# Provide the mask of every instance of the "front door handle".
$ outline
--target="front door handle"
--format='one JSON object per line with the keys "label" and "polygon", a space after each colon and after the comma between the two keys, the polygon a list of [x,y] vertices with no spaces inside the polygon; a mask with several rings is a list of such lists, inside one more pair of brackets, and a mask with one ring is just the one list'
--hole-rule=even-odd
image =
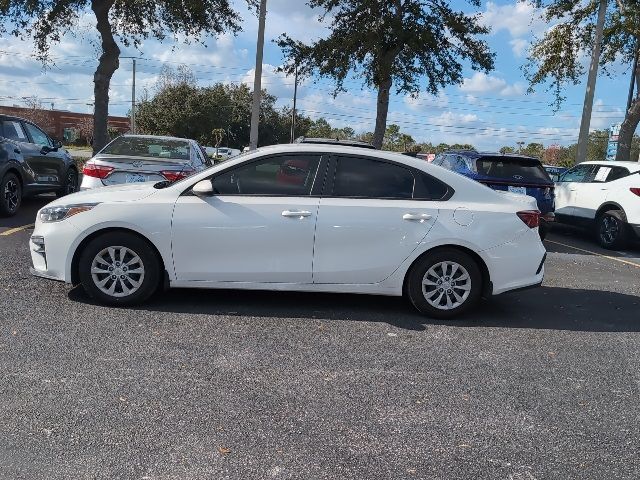
{"label": "front door handle", "polygon": [[311,212],[307,211],[294,211],[286,210],[282,212],[282,216],[284,217],[295,218],[302,218],[311,216]]}
{"label": "front door handle", "polygon": [[432,216],[428,214],[422,214],[408,213],[403,215],[403,219],[405,220],[414,221],[418,221],[422,222],[426,220],[428,220],[432,218]]}

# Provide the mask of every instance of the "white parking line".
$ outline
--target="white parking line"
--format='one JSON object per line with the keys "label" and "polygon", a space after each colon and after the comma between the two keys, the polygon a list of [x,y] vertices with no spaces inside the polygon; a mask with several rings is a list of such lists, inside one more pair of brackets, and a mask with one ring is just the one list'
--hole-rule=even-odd
{"label": "white parking line", "polygon": [[30,228],[34,227],[34,224],[27,224],[29,225],[25,225],[18,227],[12,228],[0,233],[0,236],[6,236],[14,234],[27,229]]}
{"label": "white parking line", "polygon": [[615,257],[606,255],[576,247],[572,245],[567,244],[551,240],[546,240],[546,242],[559,245],[579,251],[611,260],[612,260],[639,268],[640,268],[640,264],[625,260]]}

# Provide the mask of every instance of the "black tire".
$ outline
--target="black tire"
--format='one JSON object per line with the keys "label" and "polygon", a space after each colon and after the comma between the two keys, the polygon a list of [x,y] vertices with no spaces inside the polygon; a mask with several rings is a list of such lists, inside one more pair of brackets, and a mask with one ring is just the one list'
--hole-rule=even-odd
{"label": "black tire", "polygon": [[628,225],[626,221],[626,216],[623,211],[617,210],[610,210],[600,214],[597,218],[595,232],[598,243],[604,248],[614,250],[621,249],[625,247],[628,241],[629,235]]}
{"label": "black tire", "polygon": [[22,186],[18,177],[13,173],[9,172],[4,176],[0,182],[0,215],[7,217],[15,215],[18,211],[22,201]]}
{"label": "black tire", "polygon": [[546,237],[549,232],[550,228],[550,226],[544,221],[540,223],[539,230],[539,235],[541,240],[545,240]]}
{"label": "black tire", "polygon": [[[162,277],[161,263],[152,246],[144,239],[134,234],[125,232],[110,232],[99,236],[89,242],[80,254],[79,263],[79,276],[82,286],[89,295],[101,303],[109,305],[122,306],[132,305],[144,302],[157,290]],[[95,258],[110,247],[115,247],[113,264],[96,262],[100,269],[107,270],[111,268],[111,273],[95,273],[95,281],[92,269]],[[103,288],[107,289],[114,283],[114,295],[109,294],[101,289],[96,282],[103,282],[109,276]],[[134,288],[134,282],[141,280],[136,290],[127,295],[125,289]],[[132,263],[127,268],[126,263],[131,261],[134,255],[138,256],[141,261]],[[125,254],[124,260],[119,257],[123,247],[130,252]],[[139,269],[142,264],[142,275],[132,272]],[[107,251],[104,256],[110,256]]]}
{"label": "black tire", "polygon": [[[459,250],[452,248],[440,248],[420,258],[412,267],[407,278],[406,293],[414,307],[426,316],[439,319],[450,319],[463,314],[476,305],[480,298],[483,288],[481,271],[475,260],[469,255]],[[460,267],[454,273],[453,278],[445,275],[442,269],[438,270],[438,265],[445,261],[451,264],[447,269],[452,268],[454,263]],[[461,303],[451,308],[446,307],[446,297],[455,298],[454,293],[465,300],[451,304]],[[423,293],[423,279],[436,283],[447,278],[455,282],[453,285],[444,283],[437,285],[424,285],[426,293]],[[432,267],[444,275],[439,280],[431,276],[425,278]],[[442,309],[434,305],[439,295],[442,299],[440,302]],[[469,280],[469,285],[467,285],[464,274],[460,275],[465,269]],[[435,288],[435,294],[431,298],[431,304],[427,297],[429,293],[433,293]],[[469,287],[468,292],[465,297],[465,287]]]}
{"label": "black tire", "polygon": [[62,197],[78,191],[79,187],[79,176],[77,170],[73,168],[69,168],[65,175],[64,183],[62,188],[56,192],[56,197]]}

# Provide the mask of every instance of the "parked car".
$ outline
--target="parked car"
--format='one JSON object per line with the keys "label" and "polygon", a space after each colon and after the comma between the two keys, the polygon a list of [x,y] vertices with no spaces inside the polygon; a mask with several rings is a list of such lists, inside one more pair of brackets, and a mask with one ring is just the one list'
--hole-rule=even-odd
{"label": "parked car", "polygon": [[194,140],[172,137],[141,135],[124,135],[114,139],[86,163],[83,169],[83,179],[81,185],[81,190],[127,183],[135,183],[169,181],[175,181],[201,171],[211,165],[211,161],[203,152],[202,148]]}
{"label": "parked car", "polygon": [[567,171],[567,168],[563,167],[548,165],[544,165],[544,169],[546,170],[550,177],[554,182],[558,181],[561,175]]}
{"label": "parked car", "polygon": [[213,147],[208,146],[204,148],[206,152],[207,156],[211,158],[220,157],[220,161],[229,160],[227,159],[232,158],[240,154],[242,152],[238,149],[234,149],[229,147],[217,147],[219,148]]}
{"label": "parked car", "polygon": [[144,301],[160,287],[225,288],[405,295],[419,311],[434,318],[450,318],[471,309],[481,297],[541,284],[546,253],[538,234],[539,214],[533,198],[500,194],[469,179],[420,160],[389,152],[341,146],[295,144],[262,148],[173,183],[119,185],[77,194],[54,202],[39,211],[30,244],[34,275],[80,285],[98,301],[113,305],[128,305]]}
{"label": "parked car", "polygon": [[14,116],[0,115],[0,215],[11,216],[17,213],[24,197],[37,194],[53,192],[60,196],[77,191],[78,183],[78,171],[72,158],[58,140],[53,140],[40,128],[28,120]]}
{"label": "parked car", "polygon": [[587,227],[592,230],[601,246],[611,249],[623,248],[631,237],[640,237],[640,162],[630,162],[600,161],[580,163],[563,174],[556,185],[556,215],[559,222]]}
{"label": "parked car", "polygon": [[534,197],[541,214],[540,235],[543,240],[550,229],[550,225],[554,220],[555,203],[554,198],[554,184],[538,159],[515,154],[483,153],[466,151],[452,151],[439,154],[432,163],[456,172],[473,179],[498,191],[504,191]]}

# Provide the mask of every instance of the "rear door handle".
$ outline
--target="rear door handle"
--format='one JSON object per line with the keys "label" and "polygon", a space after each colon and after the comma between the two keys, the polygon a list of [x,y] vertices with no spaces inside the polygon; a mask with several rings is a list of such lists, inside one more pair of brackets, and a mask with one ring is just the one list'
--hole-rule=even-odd
{"label": "rear door handle", "polygon": [[282,212],[282,216],[284,217],[295,218],[302,218],[311,216],[311,212],[307,211],[294,211],[286,210]]}
{"label": "rear door handle", "polygon": [[432,216],[428,214],[422,214],[408,213],[403,215],[403,219],[405,220],[414,221],[424,221],[432,218]]}

